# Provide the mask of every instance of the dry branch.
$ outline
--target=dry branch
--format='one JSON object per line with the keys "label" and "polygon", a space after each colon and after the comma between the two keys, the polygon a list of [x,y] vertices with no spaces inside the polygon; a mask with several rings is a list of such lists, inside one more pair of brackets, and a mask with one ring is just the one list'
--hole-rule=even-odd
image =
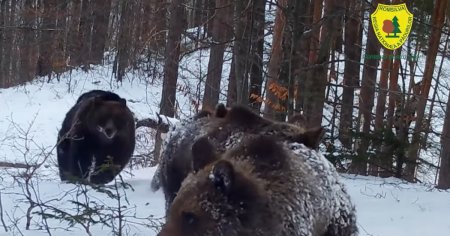
{"label": "dry branch", "polygon": [[35,168],[38,166],[36,165],[32,165],[21,163],[2,162],[0,160],[0,167],[13,168],[25,168],[23,169]]}
{"label": "dry branch", "polygon": [[[156,114],[157,118],[157,120],[152,118],[147,118],[139,120],[136,120],[136,129],[140,127],[146,127],[158,130],[162,133],[167,133],[169,130],[171,126],[171,123],[167,117]],[[165,121],[162,119],[165,118]]]}

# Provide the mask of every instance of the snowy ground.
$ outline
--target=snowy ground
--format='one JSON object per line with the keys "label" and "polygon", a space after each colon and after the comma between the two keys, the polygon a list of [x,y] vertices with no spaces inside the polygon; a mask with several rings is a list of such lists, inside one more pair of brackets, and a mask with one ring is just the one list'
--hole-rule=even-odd
{"label": "snowy ground", "polygon": [[[35,173],[25,172],[25,169],[0,168],[0,235],[90,235],[113,235],[112,231],[119,231],[119,224],[123,226],[123,235],[155,235],[156,226],[163,216],[164,198],[160,191],[153,193],[150,189],[150,181],[155,168],[128,167],[122,178],[133,188],[112,185],[111,192],[99,192],[88,188],[60,183],[56,165],[56,156],[53,148],[55,144],[58,130],[66,113],[81,93],[93,89],[110,89],[127,98],[130,107],[138,118],[154,115],[159,110],[160,84],[148,84],[143,80],[124,81],[120,88],[110,83],[110,75],[100,69],[88,74],[73,72],[71,79],[63,77],[60,83],[54,82],[48,84],[42,81],[36,81],[30,84],[13,88],[0,90],[0,161],[24,163],[44,163]],[[450,223],[448,216],[450,209],[450,192],[439,191],[429,186],[404,183],[398,180],[344,175],[343,178],[357,207],[360,235],[393,236],[450,235]],[[190,97],[180,91],[177,98],[182,109],[187,116],[190,112]],[[30,230],[25,230],[30,202],[31,206]],[[144,145],[137,148],[136,153],[144,153],[152,148]],[[119,223],[116,209],[121,209],[123,222]],[[81,224],[82,219],[91,219],[92,224]],[[97,212],[83,211],[87,205]],[[65,220],[52,219],[56,214]],[[70,217],[76,214],[82,215],[78,218]],[[196,84],[186,86],[195,89]],[[51,228],[50,233],[46,231],[46,227]],[[145,135],[145,130],[139,133]]]}

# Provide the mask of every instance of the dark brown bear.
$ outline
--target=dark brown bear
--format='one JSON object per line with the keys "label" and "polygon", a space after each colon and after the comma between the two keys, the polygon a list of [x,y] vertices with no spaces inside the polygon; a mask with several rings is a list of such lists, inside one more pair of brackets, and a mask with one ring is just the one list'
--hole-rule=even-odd
{"label": "dark brown bear", "polygon": [[193,170],[191,153],[185,150],[190,150],[194,140],[203,135],[208,136],[221,153],[236,145],[242,137],[251,134],[259,134],[273,136],[280,140],[302,143],[311,148],[317,148],[322,134],[322,128],[307,130],[301,126],[294,125],[284,122],[277,122],[263,118],[253,112],[244,106],[234,106],[230,108],[226,108],[220,103],[212,116],[204,116],[199,119],[191,119],[182,122],[176,126],[175,130],[169,133],[161,159],[161,163],[156,171],[151,184],[153,191],[155,191],[162,187],[166,201],[166,210],[169,208],[184,178]]}
{"label": "dark brown bear", "polygon": [[215,149],[205,136],[201,138],[192,146],[193,165],[196,169],[186,177],[169,211],[159,236],[354,236],[358,234],[356,224],[355,210],[344,187],[339,181],[339,177],[334,168],[320,153],[301,144],[292,144],[277,141],[272,137],[256,135],[246,135],[236,147],[228,151],[223,155],[217,155]]}
{"label": "dark brown bear", "polygon": [[105,184],[113,180],[129,162],[135,147],[135,125],[133,116],[126,104],[126,100],[111,92],[99,90],[94,90],[81,95],[76,103],[67,113],[58,136],[57,145],[57,156],[61,181],[80,182],[98,184]]}

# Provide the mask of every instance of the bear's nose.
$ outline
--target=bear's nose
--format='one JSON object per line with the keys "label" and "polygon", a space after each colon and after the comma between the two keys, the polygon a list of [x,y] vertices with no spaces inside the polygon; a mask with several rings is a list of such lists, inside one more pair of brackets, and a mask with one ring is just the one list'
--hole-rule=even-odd
{"label": "bear's nose", "polygon": [[105,128],[105,133],[109,136],[111,136],[112,132],[113,134],[113,129],[111,128]]}

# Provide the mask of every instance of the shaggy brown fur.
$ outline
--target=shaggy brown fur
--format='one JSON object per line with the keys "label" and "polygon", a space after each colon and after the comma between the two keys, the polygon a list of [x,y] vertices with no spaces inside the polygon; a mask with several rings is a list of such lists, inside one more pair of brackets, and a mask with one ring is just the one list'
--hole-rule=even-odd
{"label": "shaggy brown fur", "polygon": [[162,154],[161,162],[152,181],[152,188],[155,192],[161,185],[166,199],[166,208],[167,210],[176,195],[184,178],[197,167],[191,166],[192,156],[190,152],[185,150],[190,150],[194,141],[199,137],[205,135],[211,139],[220,152],[226,151],[239,143],[241,138],[247,135],[257,135],[273,136],[278,140],[301,143],[312,148],[317,148],[321,138],[323,131],[321,127],[316,129],[308,130],[302,127],[284,122],[276,122],[271,120],[265,119],[254,113],[248,108],[241,106],[235,106],[228,108],[220,104],[216,108],[215,116],[204,117],[184,122],[179,126],[168,136],[168,141]]}
{"label": "shaggy brown fur", "polygon": [[284,144],[271,137],[256,135],[247,136],[242,139],[240,144],[223,155],[217,155],[213,147],[206,137],[202,137],[192,147],[193,164],[197,171],[189,174],[183,183],[168,213],[165,224],[158,236],[326,236],[352,236],[357,235],[356,219],[350,199],[343,186],[339,183],[337,175],[333,167],[319,153],[302,145],[298,146],[299,152],[291,150],[292,146]]}
{"label": "shaggy brown fur", "polygon": [[126,101],[115,94],[109,92],[94,90],[80,96],[77,102],[66,115],[59,133],[57,143],[57,154],[61,180],[75,182],[86,182],[96,184],[105,184],[113,180],[121,171],[129,161],[134,150],[135,144],[135,125],[132,113],[126,105]]}

